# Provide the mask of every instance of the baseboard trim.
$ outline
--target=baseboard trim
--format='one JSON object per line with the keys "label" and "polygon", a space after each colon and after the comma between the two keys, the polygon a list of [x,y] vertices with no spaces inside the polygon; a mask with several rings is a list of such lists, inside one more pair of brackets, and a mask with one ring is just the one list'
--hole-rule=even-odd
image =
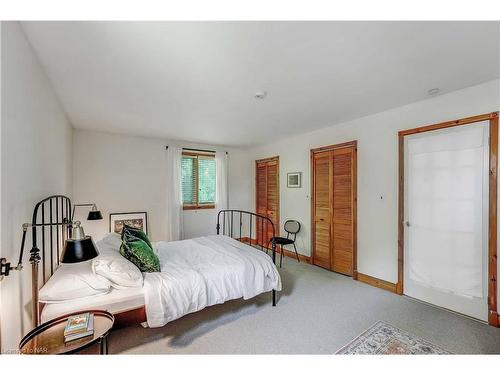
{"label": "baseboard trim", "polygon": [[[283,249],[283,252],[284,256],[296,259],[296,255],[295,252],[287,250],[288,249]],[[299,253],[299,260],[306,263],[311,264],[311,258],[302,254]],[[247,237],[242,237],[240,238],[235,238],[239,241],[245,243],[249,243],[251,238]],[[256,239],[252,239],[251,242],[254,246],[258,244]],[[280,249],[281,248],[277,247],[276,252],[277,255],[281,253]]]}
{"label": "baseboard trim", "polygon": [[357,272],[356,271],[354,279],[359,281],[375,287],[376,287],[389,291],[393,293],[397,293],[397,284],[393,283],[380,279],[364,274]]}
{"label": "baseboard trim", "polygon": [[[297,259],[296,256],[295,252],[290,251],[285,249],[282,250],[284,250],[283,252],[284,256],[292,258],[296,260]],[[302,254],[299,253],[298,255],[301,262],[305,262],[306,263],[311,264],[311,258]],[[280,254],[280,249],[277,249],[275,253]]]}

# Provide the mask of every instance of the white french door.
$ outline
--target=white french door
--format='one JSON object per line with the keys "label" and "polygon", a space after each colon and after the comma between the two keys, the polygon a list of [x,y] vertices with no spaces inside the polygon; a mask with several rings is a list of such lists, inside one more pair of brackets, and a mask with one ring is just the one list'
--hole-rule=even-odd
{"label": "white french door", "polygon": [[488,320],[487,283],[488,225],[488,174],[489,152],[489,121],[474,124],[416,134],[405,137],[405,197],[404,294],[484,321]]}

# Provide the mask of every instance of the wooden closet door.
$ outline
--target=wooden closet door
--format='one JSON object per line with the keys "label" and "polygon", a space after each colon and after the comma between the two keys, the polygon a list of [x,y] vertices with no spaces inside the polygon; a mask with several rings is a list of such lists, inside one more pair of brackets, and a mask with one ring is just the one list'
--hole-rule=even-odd
{"label": "wooden closet door", "polygon": [[355,272],[356,266],[356,141],[344,144],[326,147],[311,151],[312,181],[312,257],[313,264],[333,271],[352,276]]}
{"label": "wooden closet door", "polygon": [[313,215],[313,241],[314,245],[313,254],[314,264],[331,270],[331,243],[332,239],[331,226],[332,194],[332,181],[333,171],[332,152],[327,151],[314,154],[313,159],[314,181],[313,192],[314,196]]}
{"label": "wooden closet door", "polygon": [[[258,163],[257,161],[256,166],[256,213],[260,215],[266,216],[267,210],[267,167],[266,163]],[[256,226],[256,238],[257,244],[264,244],[264,226],[263,228],[264,222],[261,220],[257,219],[255,224]]]}
{"label": "wooden closet door", "polygon": [[[278,236],[279,228],[279,221],[278,217],[279,209],[279,192],[278,163],[276,159],[267,163],[267,211],[266,216],[270,218],[274,225],[275,235]],[[266,243],[272,238],[273,234],[273,230],[272,226],[267,223],[266,230]]]}
{"label": "wooden closet door", "polygon": [[344,274],[352,276],[353,272],[353,247],[354,243],[353,232],[353,154],[353,148],[343,148],[333,151],[333,210],[332,215],[333,225],[332,248],[332,270]]}
{"label": "wooden closet door", "polygon": [[[275,226],[275,236],[279,235],[279,160],[277,156],[273,158],[265,159],[256,161],[256,213],[270,218]],[[273,234],[272,227],[267,221],[258,219],[256,225],[257,244],[266,246]]]}

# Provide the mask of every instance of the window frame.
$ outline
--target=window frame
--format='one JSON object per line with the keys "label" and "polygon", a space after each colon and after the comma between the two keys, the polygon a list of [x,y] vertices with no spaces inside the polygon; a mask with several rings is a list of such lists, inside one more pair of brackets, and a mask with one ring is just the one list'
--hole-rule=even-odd
{"label": "window frame", "polygon": [[189,157],[194,159],[193,167],[194,181],[194,201],[197,203],[183,203],[183,210],[215,209],[215,202],[211,203],[213,202],[199,204],[198,200],[199,186],[198,161],[198,157],[210,159],[215,159],[215,154],[211,153],[207,153],[187,151],[182,151],[182,157]]}

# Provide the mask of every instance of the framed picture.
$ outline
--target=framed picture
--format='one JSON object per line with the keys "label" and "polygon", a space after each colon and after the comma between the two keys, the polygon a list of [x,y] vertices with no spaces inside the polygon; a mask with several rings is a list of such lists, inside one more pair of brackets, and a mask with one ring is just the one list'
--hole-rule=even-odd
{"label": "framed picture", "polygon": [[114,232],[120,234],[122,233],[123,225],[125,224],[129,226],[143,230],[148,235],[147,216],[147,212],[125,212],[123,213],[110,213],[109,224],[109,231]]}
{"label": "framed picture", "polygon": [[300,188],[301,186],[301,172],[290,172],[292,173],[287,173],[287,187],[290,188]]}

